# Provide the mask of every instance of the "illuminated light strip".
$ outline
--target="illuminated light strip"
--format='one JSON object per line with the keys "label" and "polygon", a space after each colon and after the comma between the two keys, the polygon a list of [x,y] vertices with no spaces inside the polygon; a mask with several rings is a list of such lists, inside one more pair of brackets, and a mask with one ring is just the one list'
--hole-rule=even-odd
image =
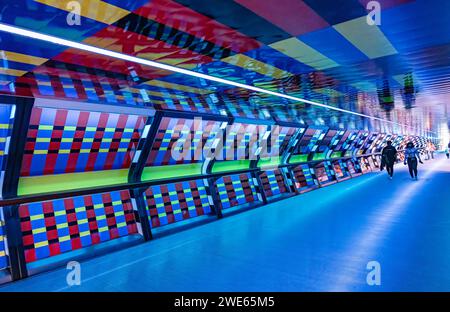
{"label": "illuminated light strip", "polygon": [[396,122],[373,116],[371,116],[316,102],[291,96],[284,94],[244,84],[237,82],[208,75],[181,68],[152,61],[96,47],[44,34],[0,23],[0,31],[18,35],[47,42],[98,54],[153,67],[194,77],[216,82],[244,89],[262,93],[274,96],[308,104],[358,116],[393,124],[413,129],[411,126],[402,124]]}

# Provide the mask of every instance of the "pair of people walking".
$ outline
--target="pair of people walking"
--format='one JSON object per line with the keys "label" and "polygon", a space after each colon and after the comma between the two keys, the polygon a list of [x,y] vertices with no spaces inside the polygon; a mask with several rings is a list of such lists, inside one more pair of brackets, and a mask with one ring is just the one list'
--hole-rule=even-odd
{"label": "pair of people walking", "polygon": [[[420,157],[420,153],[419,152],[412,142],[409,142],[406,147],[404,154],[405,154],[404,164],[407,165],[412,179],[417,180],[418,170],[418,162],[423,163]],[[393,146],[391,141],[387,141],[387,146],[383,148],[382,153],[381,170],[385,166],[390,179],[393,179],[395,161],[397,160],[397,149]]]}

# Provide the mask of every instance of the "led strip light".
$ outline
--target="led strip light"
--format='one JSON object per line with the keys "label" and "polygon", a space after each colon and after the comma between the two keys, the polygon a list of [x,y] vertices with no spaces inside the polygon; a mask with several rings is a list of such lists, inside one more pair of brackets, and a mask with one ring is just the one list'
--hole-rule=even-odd
{"label": "led strip light", "polygon": [[152,61],[96,47],[89,45],[68,40],[49,35],[44,34],[0,23],[0,31],[23,36],[64,46],[94,53],[140,64],[186,75],[220,83],[244,89],[262,93],[298,102],[301,102],[328,109],[367,118],[397,125],[403,127],[414,129],[410,126],[381,118],[343,109],[312,101],[272,91],[257,87],[236,82],[229,80],[216,77],[181,68]]}

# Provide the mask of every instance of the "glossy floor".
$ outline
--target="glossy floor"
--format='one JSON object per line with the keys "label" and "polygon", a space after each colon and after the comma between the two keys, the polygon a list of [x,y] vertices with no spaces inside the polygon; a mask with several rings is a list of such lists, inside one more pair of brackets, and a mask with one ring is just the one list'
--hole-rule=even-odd
{"label": "glossy floor", "polygon": [[[226,218],[133,247],[87,261],[81,263],[82,282],[80,286],[68,287],[66,283],[67,270],[63,268],[0,287],[0,291],[336,291],[450,291],[450,160],[440,158],[419,167],[419,181],[412,181],[403,165],[397,166],[394,180],[388,180],[385,173],[373,173]],[[366,282],[368,261],[378,261],[381,266],[381,286],[368,286]]]}

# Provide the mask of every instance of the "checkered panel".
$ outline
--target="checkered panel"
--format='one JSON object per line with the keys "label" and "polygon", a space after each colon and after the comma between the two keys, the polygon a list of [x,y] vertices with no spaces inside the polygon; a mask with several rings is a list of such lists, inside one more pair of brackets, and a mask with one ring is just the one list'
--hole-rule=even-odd
{"label": "checkered panel", "polygon": [[352,147],[353,153],[355,155],[362,155],[363,150],[361,149],[366,141],[367,141],[369,136],[369,132],[364,131],[360,131],[360,132]]}
{"label": "checkered panel", "polygon": [[216,187],[222,210],[231,207],[254,202],[258,200],[256,192],[255,186],[251,177],[250,173],[244,173],[239,175],[232,175],[219,178],[216,182]]}
{"label": "checkered panel", "polygon": [[195,163],[203,161],[203,149],[208,150],[211,146],[213,142],[220,130],[220,122],[216,121],[186,119],[165,117],[162,120],[150,152],[146,162],[146,166],[153,166]]}
{"label": "checkered panel", "polygon": [[13,125],[15,113],[15,106],[11,105],[0,104],[0,198],[2,198],[2,191],[4,176],[6,168],[7,159],[10,141]]}
{"label": "checkered panel", "polygon": [[315,188],[317,185],[314,177],[312,174],[311,170],[307,164],[302,165],[296,166],[293,170],[296,188],[300,191],[304,191],[308,189]]}
{"label": "checkered panel", "polygon": [[[262,120],[269,119],[268,115],[270,116],[268,112],[266,113],[265,109],[260,108],[258,104],[254,101],[252,97],[248,96],[243,96],[223,93],[218,97],[221,99],[221,103],[226,109],[232,117],[237,117]],[[221,66],[228,67],[228,65],[222,62]]]}
{"label": "checkered panel", "polygon": [[264,191],[267,197],[269,197],[288,192],[287,188],[284,181],[283,176],[280,170],[276,169],[277,170],[271,170],[265,171],[260,174],[260,177]]}
{"label": "checkered panel", "polygon": [[169,109],[174,110],[195,112],[206,113],[212,113],[217,112],[218,108],[209,101],[205,97],[199,96],[192,96],[188,97],[180,95],[179,98],[173,98],[173,93],[165,91],[163,91],[167,97],[161,98],[152,102],[155,104],[155,108],[162,110],[167,110]]}
{"label": "checkered panel", "polygon": [[9,263],[8,264],[7,245],[6,232],[4,218],[3,212],[3,208],[1,206],[0,208],[0,270],[2,270],[8,267]]}
{"label": "checkered panel", "polygon": [[255,155],[256,150],[262,143],[260,140],[266,131],[268,126],[261,125],[237,123],[233,123],[227,127],[226,135],[224,139],[222,154],[223,160],[238,160],[249,159]]}
{"label": "checkered panel", "polygon": [[332,180],[332,173],[328,167],[326,163],[320,163],[320,164],[314,166],[315,176],[317,177],[318,181],[322,183],[327,182]]}
{"label": "checkered panel", "polygon": [[132,202],[128,191],[117,191],[115,192],[75,197],[58,200],[26,204],[20,206],[19,211],[26,262],[31,262],[93,245],[138,232],[138,227]]}
{"label": "checkered panel", "polygon": [[190,181],[164,185],[152,186],[147,189],[144,194],[144,198],[146,202],[148,216],[151,227],[154,228],[203,215],[209,214],[211,210],[205,186],[202,180]]}
{"label": "checkered panel", "polygon": [[346,163],[341,160],[333,162],[333,168],[336,178],[341,179],[348,177],[349,177],[349,172],[347,168]]}
{"label": "checkered panel", "polygon": [[352,145],[353,147],[354,142],[357,138],[359,133],[356,131],[352,131],[348,136],[344,143],[343,142],[342,148],[343,152],[343,156],[352,156],[353,154]]}
{"label": "checkered panel", "polygon": [[276,157],[282,155],[283,151],[287,148],[290,140],[295,133],[297,129],[289,127],[281,127],[276,125],[271,127],[271,131],[270,148],[265,152],[261,153],[260,157],[263,158]]}
{"label": "checkered panel", "polygon": [[22,165],[21,176],[29,176],[90,171],[128,168],[130,164],[146,121],[146,117],[134,115],[92,112],[37,107],[33,108]]}
{"label": "checkered panel", "polygon": [[362,173],[366,173],[370,171],[371,169],[370,164],[367,158],[365,157],[361,157],[360,159],[359,157],[360,163],[360,165]]}
{"label": "checkered panel", "polygon": [[[124,78],[117,73],[111,73],[108,75],[117,77],[110,77],[108,81],[101,80],[104,73],[100,70],[93,70],[98,77],[88,75],[82,72],[87,70],[86,67],[80,65],[79,68],[70,67],[70,71],[65,64],[56,62],[50,61],[34,72],[27,75],[28,81],[32,86],[32,90],[35,95],[39,97],[64,98],[70,99],[85,100],[115,105],[120,104],[141,106],[146,99],[143,95],[137,92],[132,92],[128,87]],[[70,76],[69,78],[57,76],[63,73]],[[49,67],[54,66],[62,67],[57,70]],[[79,70],[79,72],[71,70]]]}
{"label": "checkered panel", "polygon": [[294,154],[294,155],[299,154],[307,155],[311,152],[314,152],[318,147],[318,141],[322,139],[325,135],[326,129],[322,128],[308,128],[303,135]]}

